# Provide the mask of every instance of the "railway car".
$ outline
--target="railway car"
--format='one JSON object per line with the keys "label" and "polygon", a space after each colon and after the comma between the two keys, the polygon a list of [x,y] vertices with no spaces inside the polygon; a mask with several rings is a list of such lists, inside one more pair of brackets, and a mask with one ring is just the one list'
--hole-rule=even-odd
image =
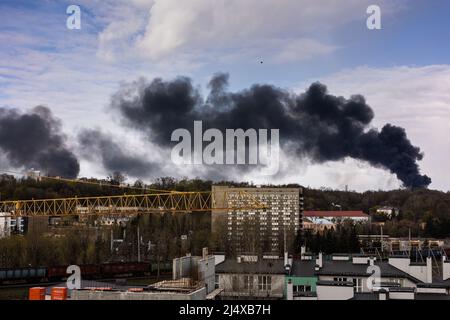
{"label": "railway car", "polygon": [[38,281],[46,277],[46,267],[28,267],[26,268],[0,268],[0,283],[15,282],[20,282],[18,281],[27,282],[33,282]]}
{"label": "railway car", "polygon": [[[156,275],[158,267],[155,263],[152,264],[140,262],[111,262],[113,263],[79,265],[82,279],[103,279],[119,277],[144,276]],[[33,283],[44,282],[51,282],[62,281],[71,276],[66,272],[68,265],[62,265],[60,266],[19,268],[6,268],[0,269],[0,284],[4,283],[25,282]],[[172,273],[172,263],[167,262],[159,264],[159,272],[161,276]]]}
{"label": "railway car", "polygon": [[[68,266],[66,265],[64,266],[56,266],[48,267],[47,270],[47,277],[49,281],[61,280],[66,278],[70,275],[66,272]],[[94,278],[101,273],[101,269],[99,265],[79,265],[80,269],[82,278],[89,279]]]}
{"label": "railway car", "polygon": [[[172,263],[168,262],[164,262],[166,263],[160,263],[159,266],[159,270],[160,274],[168,274],[172,272]],[[152,263],[151,266],[151,273],[152,275],[156,275],[158,271],[158,264],[156,263]]]}
{"label": "railway car", "polygon": [[125,275],[132,275],[137,276],[144,275],[150,272],[150,265],[147,263],[140,263],[136,262],[136,263],[130,262],[132,263],[109,263],[101,265],[101,273],[102,277],[114,276]]}

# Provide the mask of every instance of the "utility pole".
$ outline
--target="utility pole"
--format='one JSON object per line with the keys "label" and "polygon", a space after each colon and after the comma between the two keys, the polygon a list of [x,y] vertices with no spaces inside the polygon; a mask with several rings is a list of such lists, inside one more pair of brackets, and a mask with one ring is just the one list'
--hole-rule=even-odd
{"label": "utility pole", "polygon": [[113,251],[113,228],[111,228],[111,239],[110,248],[112,254]]}
{"label": "utility pole", "polygon": [[409,242],[408,245],[409,252],[409,256],[411,256],[411,228],[409,228],[408,241]]}
{"label": "utility pole", "polygon": [[138,244],[137,242],[138,258],[138,262],[141,262],[140,255],[140,232],[139,225],[138,223],[137,230],[137,240]]}
{"label": "utility pole", "polygon": [[380,228],[381,226],[381,237],[380,241],[381,245],[381,252],[383,253],[384,250],[383,245],[383,227],[381,224]]}

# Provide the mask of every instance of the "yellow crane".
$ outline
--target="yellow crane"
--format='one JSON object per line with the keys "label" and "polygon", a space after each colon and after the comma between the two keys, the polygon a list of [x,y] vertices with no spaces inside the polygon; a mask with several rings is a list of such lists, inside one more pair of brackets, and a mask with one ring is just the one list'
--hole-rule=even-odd
{"label": "yellow crane", "polygon": [[222,195],[217,195],[210,191],[201,191],[187,192],[142,188],[138,188],[78,180],[66,179],[50,177],[39,177],[43,179],[47,179],[78,183],[96,184],[113,187],[137,189],[148,192],[141,194],[128,194],[111,196],[81,197],[49,199],[14,200],[0,202],[0,212],[9,216],[57,216],[80,215],[119,215],[134,214],[150,212],[191,212],[237,210],[254,210],[263,209],[266,207],[257,201],[250,193],[233,191],[233,198],[239,197],[241,206],[233,207],[223,207],[217,206],[215,199],[221,199],[220,204],[228,203],[222,200],[229,198],[229,196],[225,190]]}

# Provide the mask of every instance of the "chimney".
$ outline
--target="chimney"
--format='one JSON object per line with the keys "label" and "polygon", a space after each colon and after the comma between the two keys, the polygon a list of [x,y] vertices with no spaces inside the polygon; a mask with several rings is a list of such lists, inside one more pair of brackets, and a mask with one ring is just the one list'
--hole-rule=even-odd
{"label": "chimney", "polygon": [[320,270],[323,266],[323,256],[322,252],[320,252],[317,259],[316,260],[316,264],[319,269]]}
{"label": "chimney", "polygon": [[291,279],[289,279],[287,284],[286,291],[286,299],[289,300],[293,300],[293,284]]}
{"label": "chimney", "polygon": [[372,257],[370,257],[369,260],[369,264],[370,266],[374,266],[375,259]]}
{"label": "chimney", "polygon": [[448,259],[444,254],[442,257],[442,263],[443,277],[443,281],[450,279],[450,261],[448,261]]}
{"label": "chimney", "polygon": [[426,262],[426,273],[427,271],[426,278],[426,283],[432,283],[432,262],[431,257],[427,257]]}
{"label": "chimney", "polygon": [[288,253],[286,252],[284,252],[284,264],[285,268],[289,263],[288,258]]}
{"label": "chimney", "polygon": [[206,247],[202,249],[202,258],[205,259],[207,258],[208,254],[208,248]]}
{"label": "chimney", "polygon": [[241,263],[242,261],[242,259],[239,255],[237,258],[237,263]]}

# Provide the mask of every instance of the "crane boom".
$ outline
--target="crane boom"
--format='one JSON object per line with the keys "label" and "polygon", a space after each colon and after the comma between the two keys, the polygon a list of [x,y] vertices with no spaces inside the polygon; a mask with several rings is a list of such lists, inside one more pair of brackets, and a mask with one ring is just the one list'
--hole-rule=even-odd
{"label": "crane boom", "polygon": [[[99,215],[132,214],[150,212],[191,212],[223,210],[251,210],[264,209],[265,205],[262,205],[249,194],[244,192],[239,195],[244,200],[244,205],[237,207],[217,208],[214,204],[214,197],[211,191],[206,192],[186,192],[128,195],[89,197],[62,198],[54,199],[40,199],[4,201],[0,202],[0,212],[14,217],[21,216],[58,216],[81,215]],[[227,197],[226,193],[222,197]]]}

